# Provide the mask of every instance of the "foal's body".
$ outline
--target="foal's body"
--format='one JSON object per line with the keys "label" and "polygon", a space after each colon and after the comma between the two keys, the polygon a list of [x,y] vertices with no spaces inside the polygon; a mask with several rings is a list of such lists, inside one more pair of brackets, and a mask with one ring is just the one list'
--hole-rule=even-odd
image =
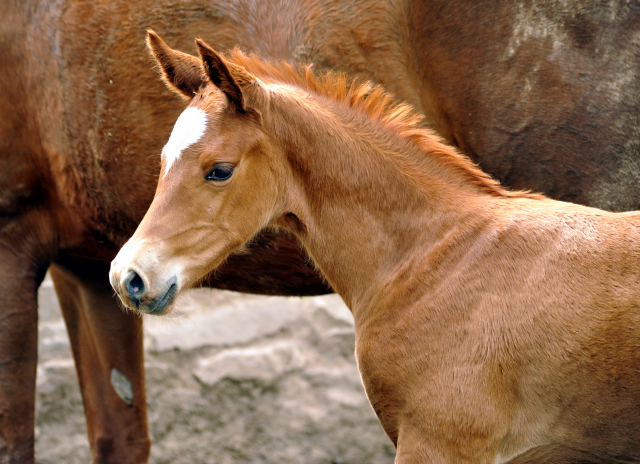
{"label": "foal's body", "polygon": [[356,321],[356,348],[358,363],[369,398],[384,427],[398,447],[398,462],[501,462],[537,446],[561,443],[568,447],[604,455],[603,463],[615,456],[640,459],[640,372],[640,315],[637,266],[640,241],[640,215],[633,213],[617,216],[545,200],[498,199],[468,208],[468,219],[439,231],[436,239],[425,239],[406,259],[394,265],[381,283],[368,290],[363,302],[351,303]]}
{"label": "foal's body", "polygon": [[[397,448],[397,463],[607,462],[640,460],[640,272],[637,266],[640,250],[640,213],[615,214],[504,189],[428,131],[416,127],[417,120],[407,107],[397,106],[379,89],[365,85],[348,89],[339,78],[316,79],[308,73],[303,77],[285,66],[275,67],[237,53],[228,62],[200,41],[201,60],[173,51],[151,32],[149,42],[170,87],[192,99],[186,114],[189,130],[179,121],[163,153],[163,167],[154,202],[137,230],[112,263],[111,282],[126,305],[143,312],[163,314],[177,292],[193,284],[264,227],[284,229],[296,235],[323,274],[354,313],[356,336],[356,356],[366,391],[383,426]],[[179,151],[171,140],[187,141]]]}
{"label": "foal's body", "polygon": [[478,463],[503,462],[538,446],[562,444],[564,450],[597,454],[604,463],[616,457],[640,459],[640,269],[640,213],[615,214],[551,200],[485,191],[436,164],[416,171],[417,182],[407,175],[406,163],[420,159],[420,153],[396,141],[390,144],[382,128],[360,122],[355,129],[347,118],[331,126],[332,136],[328,140],[320,130],[317,141],[307,128],[311,117],[287,104],[279,114],[273,97],[270,112],[273,133],[286,124],[290,133],[305,133],[305,139],[287,149],[292,167],[298,190],[290,195],[303,204],[294,211],[306,228],[298,236],[310,255],[355,315],[356,356],[367,394],[384,428],[398,448],[397,463]]}

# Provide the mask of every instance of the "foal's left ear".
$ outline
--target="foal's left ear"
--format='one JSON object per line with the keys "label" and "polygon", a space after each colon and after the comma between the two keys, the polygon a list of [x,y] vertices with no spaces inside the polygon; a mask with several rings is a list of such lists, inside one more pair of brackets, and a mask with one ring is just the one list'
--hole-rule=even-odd
{"label": "foal's left ear", "polygon": [[202,59],[204,69],[207,76],[213,84],[225,93],[231,103],[237,107],[240,111],[245,111],[245,99],[241,88],[250,82],[253,77],[242,68],[229,63],[220,55],[200,39],[196,39],[197,46]]}

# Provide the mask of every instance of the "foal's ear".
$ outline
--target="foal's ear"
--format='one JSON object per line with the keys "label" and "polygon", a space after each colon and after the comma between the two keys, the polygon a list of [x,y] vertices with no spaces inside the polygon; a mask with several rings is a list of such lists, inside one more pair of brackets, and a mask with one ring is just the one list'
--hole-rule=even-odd
{"label": "foal's ear", "polygon": [[163,77],[168,87],[184,97],[191,99],[207,81],[202,65],[201,61],[195,57],[170,48],[153,30],[147,30],[147,46],[159,64],[163,74]]}
{"label": "foal's ear", "polygon": [[226,61],[225,59],[199,38],[196,41],[202,60],[203,67],[207,76],[212,83],[226,94],[230,102],[243,112],[245,109],[245,101],[241,87],[247,84],[251,81],[251,75],[242,68]]}

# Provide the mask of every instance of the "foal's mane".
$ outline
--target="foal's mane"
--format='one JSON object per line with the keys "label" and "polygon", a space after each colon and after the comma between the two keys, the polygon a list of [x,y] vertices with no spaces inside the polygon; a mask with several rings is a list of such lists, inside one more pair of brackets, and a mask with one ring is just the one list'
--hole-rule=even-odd
{"label": "foal's mane", "polygon": [[286,62],[271,62],[263,60],[256,55],[247,55],[238,49],[234,49],[229,56],[231,63],[241,66],[267,84],[281,84],[290,85],[343,103],[366,114],[388,128],[413,145],[421,152],[428,156],[433,157],[485,192],[495,196],[510,197],[542,198],[544,196],[523,191],[513,191],[503,188],[500,183],[475,165],[468,157],[458,152],[455,148],[448,145],[432,130],[421,125],[424,116],[419,114],[408,104],[398,102],[379,85],[375,85],[370,82],[347,81],[343,73],[327,72],[317,76],[313,71],[311,65],[302,66],[295,68]]}

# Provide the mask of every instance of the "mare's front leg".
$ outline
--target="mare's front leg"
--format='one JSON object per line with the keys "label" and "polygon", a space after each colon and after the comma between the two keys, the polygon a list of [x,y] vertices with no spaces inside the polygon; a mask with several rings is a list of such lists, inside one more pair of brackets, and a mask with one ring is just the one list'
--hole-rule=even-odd
{"label": "mare's front leg", "polygon": [[143,343],[142,320],[137,316],[121,311],[108,280],[109,263],[68,258],[52,264],[50,271],[66,323],[74,355],[79,382],[84,402],[90,444],[94,463],[133,464],[146,463],[149,455],[150,443],[147,421],[143,363]]}
{"label": "mare's front leg", "polygon": [[35,390],[37,358],[37,289],[42,280],[46,267],[30,263],[29,254],[20,252],[15,241],[11,247],[4,240],[0,244],[0,463],[34,463]]}

